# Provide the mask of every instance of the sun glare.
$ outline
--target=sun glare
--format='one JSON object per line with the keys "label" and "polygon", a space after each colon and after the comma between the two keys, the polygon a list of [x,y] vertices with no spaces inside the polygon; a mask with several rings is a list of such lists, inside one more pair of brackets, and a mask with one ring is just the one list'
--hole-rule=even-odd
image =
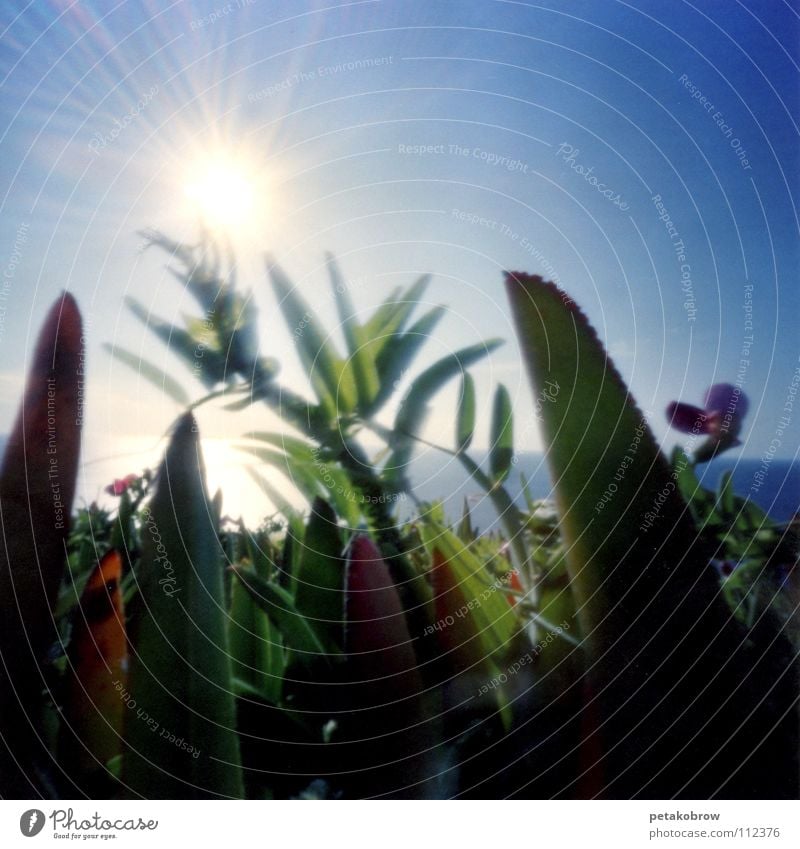
{"label": "sun glare", "polygon": [[231,235],[235,233],[240,235],[260,230],[263,223],[263,181],[249,164],[229,155],[218,155],[201,158],[191,166],[185,178],[184,193],[191,212],[202,220],[204,225],[215,231]]}

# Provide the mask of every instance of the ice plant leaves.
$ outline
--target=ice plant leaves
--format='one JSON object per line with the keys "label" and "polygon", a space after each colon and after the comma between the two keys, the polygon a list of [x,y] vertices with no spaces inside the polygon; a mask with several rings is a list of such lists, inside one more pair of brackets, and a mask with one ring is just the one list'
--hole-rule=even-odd
{"label": "ice plant leaves", "polygon": [[[563,532],[568,544],[573,588],[577,595],[584,634],[599,647],[607,643],[605,630],[617,631],[615,608],[646,569],[653,573],[662,567],[664,542],[672,537],[690,541],[694,531],[666,464],[645,421],[594,331],[576,305],[560,289],[536,276],[509,273],[506,283],[520,343],[535,395],[540,398],[549,381],[560,386],[560,392],[538,406]],[[626,621],[631,611],[618,611]],[[628,558],[625,570],[617,567]],[[638,557],[629,557],[635,547]]]}
{"label": "ice plant leaves", "polygon": [[508,477],[513,459],[514,448],[513,433],[513,413],[511,401],[508,391],[505,386],[499,385],[496,391],[494,401],[491,431],[490,460],[490,466],[492,478],[495,483],[500,483]]}
{"label": "ice plant leaves", "polygon": [[257,604],[281,633],[288,648],[292,649],[305,663],[312,663],[319,659],[327,659],[326,649],[312,624],[298,612],[291,594],[276,584],[263,578],[252,569],[236,568],[234,574]]}
{"label": "ice plant leaves", "polygon": [[475,383],[471,375],[465,372],[463,376],[456,420],[456,450],[460,452],[468,449],[472,441],[475,426],[476,410]]}
{"label": "ice plant leaves", "polygon": [[143,515],[143,555],[137,574],[139,592],[132,605],[130,628],[132,652],[129,689],[119,692],[126,706],[123,780],[132,793],[151,798],[241,797],[242,785],[236,730],[230,656],[228,651],[222,579],[222,554],[205,484],[205,475],[195,421],[189,413],[179,419],[158,475],[155,496]]}
{"label": "ice plant leaves", "polygon": [[[798,789],[797,755],[780,742],[797,735],[793,678],[787,671],[785,639],[770,632],[749,643],[720,597],[718,583],[678,489],[677,472],[671,471],[597,336],[575,304],[553,284],[532,275],[508,273],[506,285],[523,354],[536,398],[544,399],[548,380],[560,390],[538,405],[567,551],[567,564],[584,635],[593,704],[600,712],[603,759],[590,765],[598,793],[615,797],[707,798],[721,792],[734,798],[746,795],[748,786],[760,785],[768,795],[794,795]],[[753,758],[752,739],[765,741]]]}
{"label": "ice plant leaves", "polygon": [[370,796],[417,796],[424,793],[422,782],[428,775],[427,753],[431,748],[430,719],[423,707],[423,683],[401,601],[386,564],[374,543],[366,535],[356,535],[346,552],[346,583],[344,648],[346,657],[341,716],[342,736],[347,742],[341,759],[354,773],[353,778],[360,794]]}
{"label": "ice plant leaves", "polygon": [[323,635],[327,646],[335,651],[341,648],[342,640],[344,605],[344,573],[343,546],[336,516],[328,503],[320,498],[314,500],[311,516],[306,529],[296,582],[295,603],[299,612],[304,616],[314,619],[314,626],[317,632]]}
{"label": "ice plant leaves", "polygon": [[446,564],[437,575],[449,575],[449,584],[458,588],[458,593],[463,596],[468,606],[466,614],[472,622],[472,628],[481,643],[483,656],[503,665],[521,629],[518,619],[505,597],[506,584],[501,580],[493,578],[476,555],[451,531],[445,527],[437,511],[432,511],[424,523],[420,525],[420,534],[433,563]]}
{"label": "ice plant leaves", "polygon": [[83,367],[83,346],[80,312],[72,296],[64,292],[50,308],[33,354],[22,404],[8,441],[0,475],[0,519],[2,526],[0,562],[0,732],[14,747],[17,764],[5,764],[5,747],[0,742],[0,795],[6,798],[37,796],[31,785],[30,750],[32,727],[38,717],[42,681],[38,663],[57,636],[52,613],[65,566],[65,549],[77,473],[82,415]]}

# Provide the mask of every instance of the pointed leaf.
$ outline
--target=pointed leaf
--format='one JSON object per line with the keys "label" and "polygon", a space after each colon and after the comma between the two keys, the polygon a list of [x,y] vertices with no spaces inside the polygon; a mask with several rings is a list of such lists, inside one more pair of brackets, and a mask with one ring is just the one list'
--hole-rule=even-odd
{"label": "pointed leaf", "polygon": [[511,468],[514,454],[513,427],[513,413],[510,396],[505,386],[499,385],[496,391],[494,401],[490,440],[490,467],[492,478],[495,483],[503,481],[507,478]]}
{"label": "pointed leaf", "polygon": [[343,380],[344,365],[323,330],[315,313],[302,297],[281,268],[274,261],[268,260],[268,269],[277,300],[290,332],[295,340],[301,361],[321,404],[326,407],[331,418],[341,411],[352,411],[355,403],[354,388]]}
{"label": "pointed leaf", "polygon": [[[789,699],[788,687],[772,707],[749,697],[762,686],[741,683],[760,664],[761,650],[754,657],[720,595],[718,581],[676,485],[676,475],[667,465],[647,424],[584,315],[564,292],[534,275],[507,274],[506,285],[520,343],[533,388],[554,483],[569,574],[588,657],[590,681],[602,713],[604,792],[623,798],[644,794],[652,798],[705,797],[740,770],[743,750],[758,730],[779,723]],[[772,782],[768,758],[782,759],[783,781],[798,764],[774,751],[759,768],[762,781]],[[764,687],[776,668],[768,661],[760,668]],[[753,760],[748,760],[747,781],[752,781]],[[738,791],[726,782],[725,792],[735,795]]]}
{"label": "pointed leaf", "polygon": [[537,398],[552,390],[539,408],[564,536],[570,545],[568,558],[587,636],[608,626],[615,599],[623,596],[636,576],[618,567],[627,555],[634,569],[630,553],[645,538],[648,551],[658,552],[668,539],[693,539],[693,526],[650,429],[594,332],[576,305],[552,285],[535,276],[508,274],[506,284],[525,361]]}
{"label": "pointed leaf", "polygon": [[279,452],[248,445],[241,445],[240,450],[246,451],[276,468],[297,488],[311,505],[318,496],[330,498],[339,513],[353,526],[359,523],[361,512],[352,487],[345,473],[335,465],[322,462],[315,454],[311,453],[311,459],[301,459],[303,453],[295,449],[293,454]]}
{"label": "pointed leaf", "polygon": [[379,390],[379,379],[375,361],[368,351],[368,338],[363,328],[356,321],[354,308],[350,299],[348,291],[332,255],[328,255],[328,266],[340,321],[347,345],[349,356],[348,365],[352,370],[357,391],[359,410],[366,410],[372,402]]}
{"label": "pointed leaf", "polygon": [[514,612],[505,597],[505,583],[493,577],[478,559],[456,535],[437,521],[435,515],[431,515],[420,526],[420,532],[425,546],[432,560],[436,557],[436,563],[446,561],[448,574],[452,574],[452,579],[448,579],[448,586],[457,587],[459,593],[471,607],[466,614],[472,619],[474,632],[479,636],[485,657],[492,658],[502,665],[506,653],[512,648],[515,638],[522,630]]}
{"label": "pointed leaf", "polygon": [[133,314],[172,351],[183,359],[184,363],[203,384],[210,387],[226,380],[227,366],[224,355],[210,346],[206,347],[204,340],[196,338],[186,331],[151,314],[144,306],[130,296],[125,302]]}
{"label": "pointed leaf", "polygon": [[387,475],[391,478],[398,481],[400,486],[405,486],[406,473],[415,445],[415,441],[423,426],[427,413],[428,402],[444,384],[493,351],[502,344],[501,340],[490,340],[457,351],[439,360],[415,379],[404,398],[395,420],[394,432],[395,438],[392,454],[386,464]]}
{"label": "pointed leaf", "polygon": [[442,306],[434,308],[419,319],[406,333],[392,338],[391,343],[384,346],[377,357],[377,368],[380,375],[380,390],[365,414],[372,415],[376,413],[396,390],[420,349],[430,337],[434,329],[447,310]]}
{"label": "pointed leaf", "polygon": [[258,606],[240,581],[234,581],[231,590],[232,597],[229,627],[233,678],[247,683],[253,691],[272,703],[276,704],[280,701],[285,658],[280,635],[269,619]]}
{"label": "pointed leaf", "polygon": [[344,593],[344,570],[343,545],[336,515],[326,501],[319,498],[314,501],[311,515],[305,533],[296,582],[295,605],[300,613],[313,622],[316,631],[322,636],[327,647],[331,650],[340,650],[343,641]]}
{"label": "pointed leaf", "polygon": [[472,441],[474,433],[476,410],[475,386],[474,378],[466,371],[463,375],[456,422],[456,451],[464,451],[468,448]]}
{"label": "pointed leaf", "polygon": [[382,348],[396,334],[402,332],[411,314],[420,301],[431,281],[431,275],[422,275],[405,293],[400,286],[395,289],[364,325],[369,339],[384,339],[378,346]]}
{"label": "pointed leaf", "polygon": [[241,797],[243,792],[239,755],[222,577],[222,554],[206,490],[204,469],[195,419],[188,413],[179,420],[158,474],[155,495],[143,514],[143,555],[137,574],[139,589],[130,623],[132,658],[126,716],[126,743],[123,780],[133,793],[149,798]]}
{"label": "pointed leaf", "polygon": [[293,650],[308,663],[328,659],[328,654],[313,624],[298,612],[291,595],[286,590],[271,582],[264,580],[251,569],[236,567],[234,574],[264,613],[268,616],[283,636],[287,647]]}

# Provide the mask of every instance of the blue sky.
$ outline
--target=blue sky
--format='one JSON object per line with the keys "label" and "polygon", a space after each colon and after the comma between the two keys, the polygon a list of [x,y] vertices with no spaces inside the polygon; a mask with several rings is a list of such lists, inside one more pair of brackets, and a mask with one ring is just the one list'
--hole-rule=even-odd
{"label": "blue sky", "polygon": [[[760,458],[774,438],[798,362],[798,38],[800,26],[796,4],[753,2],[436,2],[284,3],[274,2],[65,2],[4,3],[0,16],[0,243],[5,313],[0,332],[0,433],[10,426],[34,330],[60,288],[72,290],[89,319],[89,398],[86,421],[84,494],[91,497],[112,469],[123,475],[158,454],[158,439],[179,410],[102,352],[102,342],[118,342],[172,370],[199,397],[190,375],[125,312],[121,298],[132,293],[163,317],[175,318],[190,305],[154,251],[142,252],[137,230],[151,226],[191,240],[198,223],[182,193],[204,151],[225,150],[256,174],[264,203],[235,233],[242,283],[251,288],[261,311],[265,352],[281,359],[287,381],[301,384],[290,342],[266,285],[261,253],[273,252],[319,311],[335,326],[322,260],[325,250],[335,252],[364,310],[424,271],[435,275],[427,298],[452,308],[440,332],[428,345],[428,359],[484,337],[503,336],[508,343],[475,372],[485,400],[498,380],[508,385],[516,404],[521,451],[539,448],[538,434],[527,426],[532,410],[500,279],[507,267],[555,277],[584,308],[667,447],[682,437],[667,430],[662,411],[673,398],[698,403],[707,385],[738,381],[751,400],[741,455]],[[204,413],[212,461],[231,464],[223,441],[263,422],[262,411],[237,416]],[[453,385],[431,416],[429,436],[451,441]],[[796,456],[800,410],[794,410],[777,456]]]}

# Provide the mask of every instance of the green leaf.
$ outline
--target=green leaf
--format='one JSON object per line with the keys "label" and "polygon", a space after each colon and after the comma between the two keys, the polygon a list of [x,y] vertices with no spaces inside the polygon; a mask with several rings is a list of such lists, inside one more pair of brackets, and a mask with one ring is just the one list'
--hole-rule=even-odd
{"label": "green leaf", "polygon": [[739,511],[738,511],[732,483],[732,471],[726,471],[721,476],[718,488],[718,496],[717,500],[720,511],[726,520],[733,520]]}
{"label": "green leaf", "polygon": [[328,653],[320,638],[308,620],[299,613],[289,592],[275,584],[265,580],[256,574],[254,570],[238,567],[233,570],[235,575],[260,608],[264,611],[283,636],[287,647],[294,651],[308,663],[328,659]]}
{"label": "green leaf", "polygon": [[[514,273],[506,276],[506,286],[552,474],[569,575],[587,658],[587,684],[592,688],[597,738],[602,744],[598,765],[603,772],[591,793],[609,792],[620,799],[645,792],[654,798],[714,794],[721,777],[736,773],[743,749],[762,721],[771,727],[786,708],[788,688],[779,709],[763,708],[762,720],[745,732],[740,718],[755,709],[748,695],[771,681],[770,660],[758,675],[762,684],[741,685],[760,663],[760,650],[753,655],[720,594],[718,579],[678,489],[675,472],[668,466],[645,420],[586,317],[563,291],[536,276]],[[723,716],[719,704],[728,705]]]}
{"label": "green leaf", "polygon": [[695,523],[699,526],[703,525],[714,507],[713,500],[700,484],[694,469],[694,465],[680,447],[676,446],[672,452],[671,463],[672,473],[681,495],[691,512]]}
{"label": "green leaf", "polygon": [[458,538],[465,544],[469,544],[475,541],[477,537],[476,529],[472,526],[471,515],[468,499],[465,497],[463,501],[462,516],[458,527],[457,534]]}
{"label": "green leaf", "polygon": [[395,480],[400,488],[407,487],[406,472],[412,456],[416,440],[423,426],[428,410],[427,404],[440,388],[454,377],[465,372],[467,368],[493,351],[502,344],[502,340],[490,340],[457,351],[439,360],[415,379],[408,391],[395,418],[393,450],[385,467],[388,478]]}
{"label": "green leaf", "polygon": [[473,439],[476,414],[475,382],[470,374],[465,372],[463,376],[456,421],[456,450],[460,452],[467,450]]}
{"label": "green leaf", "polygon": [[313,472],[313,467],[309,464],[292,461],[288,455],[282,452],[270,450],[258,446],[244,445],[240,449],[256,457],[263,462],[268,464],[279,471],[296,487],[309,503],[322,494],[319,479]]}
{"label": "green leaf", "polygon": [[244,450],[276,468],[297,488],[311,505],[317,497],[323,496],[332,500],[337,510],[351,526],[357,526],[361,517],[360,502],[356,500],[353,488],[346,474],[335,465],[323,462],[313,450],[307,454],[301,441],[288,442],[280,438],[276,440],[269,439],[265,440],[277,445],[282,442],[288,448],[287,452],[283,453],[245,444],[240,446],[240,450]]}
{"label": "green leaf", "polygon": [[285,660],[279,634],[269,619],[257,605],[240,581],[234,581],[232,588],[231,615],[229,629],[233,677],[245,682],[264,698],[273,703],[278,703],[281,697],[282,681]]}
{"label": "green leaf", "polygon": [[343,637],[344,601],[344,574],[343,545],[336,515],[327,502],[316,498],[305,533],[296,582],[295,605],[300,613],[314,623],[315,630],[322,636],[328,649],[334,651],[340,649]]}
{"label": "green leaf", "polygon": [[185,364],[204,385],[210,388],[226,379],[227,365],[224,355],[210,347],[200,347],[205,345],[204,340],[196,338],[186,331],[170,323],[151,314],[148,309],[133,298],[127,297],[125,301],[132,313],[172,351],[182,358]]}
{"label": "green leaf", "polygon": [[373,339],[377,338],[393,312],[396,308],[397,302],[403,291],[402,287],[395,287],[390,294],[375,311],[371,317],[364,323],[364,328],[369,338]]}
{"label": "green leaf", "polygon": [[419,303],[431,281],[431,275],[422,275],[404,294],[402,288],[395,289],[387,300],[382,304],[365,324],[368,338],[378,340],[378,348],[375,352],[376,357],[381,347],[389,343],[393,336],[404,329],[413,311]]}
{"label": "green leaf", "polygon": [[113,357],[133,370],[141,377],[148,381],[159,389],[181,406],[188,406],[190,402],[189,396],[180,384],[161,369],[148,361],[125,349],[105,342],[103,346]]}
{"label": "green leaf", "polygon": [[513,425],[513,413],[511,401],[508,391],[505,386],[499,385],[495,393],[491,428],[490,461],[490,468],[493,481],[497,483],[506,480],[510,471],[514,454]]}
{"label": "green leaf", "polygon": [[[637,593],[657,592],[655,582],[660,569],[652,564],[643,576],[640,570],[653,558],[661,563],[667,554],[667,543],[684,545],[694,538],[694,529],[667,464],[647,424],[596,335],[576,305],[555,286],[529,275],[507,275],[506,285],[522,351],[532,384],[553,479],[563,534],[569,546],[568,561],[582,619],[582,630],[599,649],[613,637],[602,637],[610,628],[615,636],[630,624],[616,621],[618,615],[628,618],[628,609],[615,604],[637,580]],[[712,594],[713,575],[707,570],[706,590]]]}
{"label": "green leaf", "polygon": [[392,338],[391,343],[384,346],[377,357],[377,368],[380,375],[380,390],[374,401],[366,411],[364,415],[374,415],[392,395],[421,348],[429,338],[446,311],[444,307],[440,306],[432,309],[411,326],[407,332]]}
{"label": "green leaf", "polygon": [[483,655],[502,665],[508,652],[522,628],[512,608],[506,600],[506,584],[492,576],[464,542],[437,520],[436,514],[432,511],[420,526],[420,534],[431,559],[437,550],[446,561],[455,576],[455,583],[467,603],[474,603],[469,613],[475,631],[480,637]]}
{"label": "green leaf", "polygon": [[301,362],[321,404],[325,407],[330,418],[334,418],[343,412],[351,412],[355,406],[355,388],[345,378],[344,363],[337,355],[321,326],[316,315],[283,271],[272,259],[268,259],[268,269],[279,306],[284,316],[289,331],[296,343]]}
{"label": "green leaf", "polygon": [[179,420],[158,475],[155,496],[143,515],[143,554],[137,573],[139,592],[135,598],[130,624],[132,659],[126,698],[124,685],[116,685],[126,703],[124,782],[132,793],[151,798],[242,797],[243,791],[227,635],[227,613],[224,607],[222,553],[207,494],[204,468],[195,419],[188,413]]}
{"label": "green leaf", "polygon": [[359,412],[368,409],[378,392],[380,385],[375,361],[368,351],[368,335],[355,319],[355,311],[347,289],[334,258],[331,254],[327,255],[328,267],[342,329],[347,345],[349,356],[348,365],[352,370],[357,391]]}

